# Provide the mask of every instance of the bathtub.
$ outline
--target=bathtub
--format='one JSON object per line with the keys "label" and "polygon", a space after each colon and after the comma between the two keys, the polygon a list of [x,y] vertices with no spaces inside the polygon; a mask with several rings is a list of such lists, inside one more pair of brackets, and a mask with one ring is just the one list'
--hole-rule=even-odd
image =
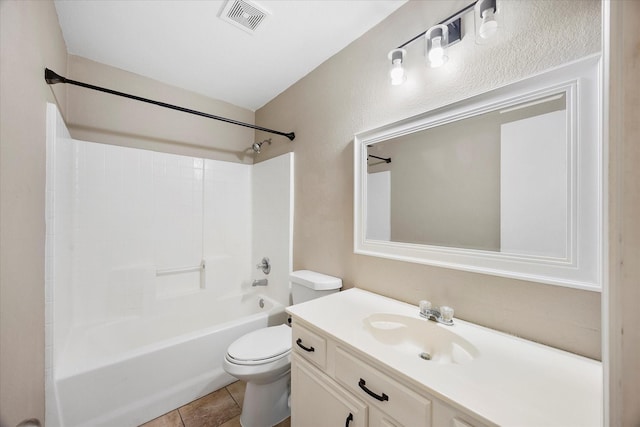
{"label": "bathtub", "polygon": [[190,295],[154,302],[153,311],[142,316],[75,328],[71,333],[60,362],[54,371],[56,397],[61,427],[86,426],[136,426],[222,387],[236,380],[222,370],[222,361],[228,345],[242,335],[255,329],[284,322],[284,306],[262,295],[248,294],[220,299],[209,290]]}

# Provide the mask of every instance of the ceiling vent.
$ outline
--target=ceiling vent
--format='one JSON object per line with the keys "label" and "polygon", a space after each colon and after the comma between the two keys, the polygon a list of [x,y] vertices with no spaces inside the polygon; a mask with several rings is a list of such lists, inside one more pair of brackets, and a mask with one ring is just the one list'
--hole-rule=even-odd
{"label": "ceiling vent", "polygon": [[220,15],[221,19],[251,34],[255,33],[259,26],[263,23],[265,19],[270,13],[262,7],[249,0],[228,0]]}

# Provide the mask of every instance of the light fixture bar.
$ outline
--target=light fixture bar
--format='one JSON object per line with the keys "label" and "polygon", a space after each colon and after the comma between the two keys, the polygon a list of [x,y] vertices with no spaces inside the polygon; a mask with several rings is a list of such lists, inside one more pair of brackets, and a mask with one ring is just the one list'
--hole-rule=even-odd
{"label": "light fixture bar", "polygon": [[[477,2],[477,0],[456,12],[435,25],[446,25],[449,29],[449,46],[461,40],[461,16],[468,12],[468,11],[474,7]],[[399,49],[403,48],[415,41],[425,36],[428,30],[427,29],[401,45],[397,47]]]}

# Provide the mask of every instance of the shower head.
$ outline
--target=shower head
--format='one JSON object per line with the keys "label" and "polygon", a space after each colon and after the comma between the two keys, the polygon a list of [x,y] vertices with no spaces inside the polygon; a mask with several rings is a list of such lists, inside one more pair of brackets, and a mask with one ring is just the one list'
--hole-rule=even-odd
{"label": "shower head", "polygon": [[261,151],[261,147],[266,141],[270,146],[271,142],[271,138],[258,142],[253,143],[252,148],[254,152],[259,154]]}

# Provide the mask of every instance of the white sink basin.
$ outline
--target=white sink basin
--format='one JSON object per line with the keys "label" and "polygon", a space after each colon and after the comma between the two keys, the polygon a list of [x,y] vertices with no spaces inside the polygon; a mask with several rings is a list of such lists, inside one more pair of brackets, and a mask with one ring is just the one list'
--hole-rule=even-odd
{"label": "white sink basin", "polygon": [[452,329],[456,327],[444,326],[425,319],[387,313],[376,313],[364,318],[365,330],[369,332],[373,338],[389,347],[389,351],[396,351],[406,354],[414,355],[427,363],[450,364],[463,364],[473,361],[479,353],[477,348],[467,340],[459,336]]}

